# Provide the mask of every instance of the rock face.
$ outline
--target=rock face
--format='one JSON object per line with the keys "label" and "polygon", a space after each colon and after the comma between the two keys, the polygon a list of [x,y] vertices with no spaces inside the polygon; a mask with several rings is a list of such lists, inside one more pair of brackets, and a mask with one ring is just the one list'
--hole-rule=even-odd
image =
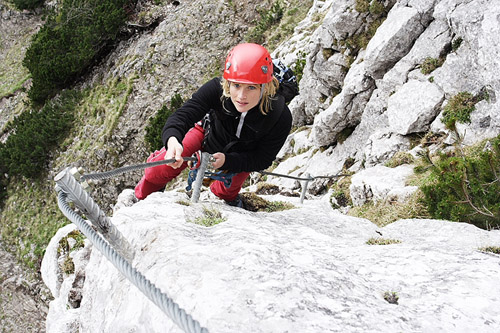
{"label": "rock face", "polygon": [[[328,147],[326,155],[318,153],[294,157],[298,161],[287,163],[295,168],[300,166],[303,173],[313,168],[322,171],[316,175],[338,174],[348,160],[352,171],[358,171],[363,167],[371,167],[385,162],[397,152],[410,150],[412,135],[422,135],[430,131],[446,135],[447,131],[440,120],[441,111],[451,97],[462,91],[478,94],[485,90],[490,98],[476,104],[476,109],[471,116],[471,123],[458,126],[460,132],[465,134],[465,144],[471,144],[500,134],[500,116],[497,98],[499,87],[498,37],[500,5],[497,1],[441,1],[437,0],[415,1],[384,1],[384,7],[390,11],[365,48],[354,54],[345,46],[345,40],[354,41],[370,21],[370,12],[358,13],[355,0],[323,1],[321,9],[325,16],[321,24],[310,38],[307,47],[307,60],[300,86],[302,92],[290,104],[296,126],[307,126],[310,130],[310,136],[295,138],[295,144],[304,147]],[[427,75],[422,73],[423,62],[430,58],[442,61],[441,65]],[[294,38],[277,48],[278,55],[293,51],[299,45]],[[292,170],[284,166],[276,170],[285,173]],[[356,56],[349,67],[347,60],[352,56]]]}
{"label": "rock face", "polygon": [[[194,210],[175,203],[179,194],[166,193],[117,211],[114,221],[136,248],[135,266],[205,326],[215,332],[336,331],[465,331],[497,332],[500,328],[499,320],[498,257],[478,252],[478,247],[499,244],[498,231],[487,232],[468,225],[440,221],[402,220],[378,230],[369,221],[348,217],[331,210],[324,200],[314,200],[298,209],[281,213],[256,214],[221,208],[228,221],[209,229],[186,222]],[[457,126],[467,145],[500,134],[500,61],[500,3],[495,0],[395,0],[375,1],[384,6],[384,20],[366,45],[352,46],[373,28],[375,9],[362,10],[356,0],[315,0],[305,20],[295,28],[294,35],[272,52],[290,66],[305,60],[299,95],[290,103],[295,125],[302,130],[292,133],[279,157],[285,159],[274,172],[295,175],[336,175],[344,169],[362,173],[354,179],[352,190],[358,203],[368,200],[404,199],[409,190],[402,185],[410,167],[397,169],[399,192],[378,180],[389,171],[379,166],[398,152],[413,149],[412,138],[430,131],[445,136],[449,134],[439,119],[443,108],[457,92],[484,93],[489,97],[477,103],[469,124]],[[147,11],[154,27],[122,42],[82,83],[85,88],[116,81],[130,85],[119,116],[111,126],[88,124],[77,130],[67,152],[61,152],[52,164],[59,165],[70,159],[88,171],[100,171],[144,161],[148,154],[143,138],[148,119],[175,94],[193,90],[209,78],[204,74],[218,71],[228,48],[242,41],[250,23],[256,19],[262,4],[237,0],[229,1],[168,1]],[[48,313],[47,330],[51,332],[148,331],[178,331],[171,321],[117,273],[115,269],[94,250],[87,266],[86,261],[91,247],[87,244],[82,254],[74,255],[76,274],[59,281],[58,265],[45,266],[45,279],[55,298]],[[97,185],[95,197],[108,211],[123,188],[133,187],[141,175],[137,174]],[[20,92],[0,100],[0,127],[20,111],[24,95]],[[366,240],[381,235],[402,242],[384,246],[366,245]],[[299,181],[268,178],[270,182],[292,191],[301,188]],[[308,196],[325,193],[328,180],[312,181]],[[439,59],[441,65],[426,75],[421,70],[427,58]],[[399,305],[387,303],[382,296],[386,292],[399,295]],[[47,251],[47,262],[54,262],[58,251]],[[2,23],[13,14],[2,6]],[[96,145],[87,151],[77,150],[88,141]],[[93,159],[83,158],[92,151]]]}
{"label": "rock face", "polygon": [[[500,328],[500,287],[497,281],[500,271],[500,256],[481,252],[478,248],[500,243],[500,231],[485,231],[468,224],[429,220],[402,220],[380,229],[367,220],[345,216],[331,209],[327,200],[311,200],[291,210],[272,213],[253,213],[218,203],[216,199],[208,198],[188,207],[177,202],[186,199],[184,194],[174,192],[154,193],[145,200],[117,211],[112,220],[135,249],[134,267],[143,274],[211,332],[307,332],[330,331],[355,332],[380,332],[384,331],[497,332]],[[80,308],[68,307],[68,287],[75,277],[69,275],[58,289],[50,280],[58,275],[43,264],[44,279],[57,297],[51,304],[47,320],[47,332],[181,332],[177,326],[126,279],[94,248],[87,264],[75,254],[75,268],[84,265],[85,277]],[[211,227],[200,226],[190,221],[203,206],[220,211],[226,221]],[[390,245],[367,245],[369,239],[400,241]],[[55,260],[46,256],[43,263]],[[49,248],[47,254],[56,252]]]}
{"label": "rock face", "polygon": [[49,310],[48,303],[50,292],[45,286],[42,281],[37,281],[23,270],[23,267],[16,262],[16,258],[10,253],[5,251],[0,241],[0,326],[4,332],[45,332],[45,322],[46,316]]}
{"label": "rock face", "polygon": [[409,165],[404,165],[394,168],[390,168],[379,165],[374,167],[366,169],[355,174],[352,178],[350,189],[350,195],[354,206],[360,206],[369,201],[377,202],[386,200],[391,201],[400,201],[404,202],[411,194],[417,190],[417,186],[406,186],[405,181],[413,172],[413,167]]}

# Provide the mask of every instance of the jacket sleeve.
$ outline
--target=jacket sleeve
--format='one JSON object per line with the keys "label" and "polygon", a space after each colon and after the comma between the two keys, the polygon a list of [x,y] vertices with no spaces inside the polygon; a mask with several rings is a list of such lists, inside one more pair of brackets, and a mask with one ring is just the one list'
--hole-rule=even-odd
{"label": "jacket sleeve", "polygon": [[271,128],[269,132],[260,139],[255,150],[244,152],[235,152],[227,153],[225,162],[221,169],[233,172],[248,172],[264,170],[272,164],[290,132],[292,123],[292,117],[290,111],[286,105],[285,105],[284,109],[275,125]]}
{"label": "jacket sleeve", "polygon": [[190,129],[208,113],[212,109],[216,108],[218,102],[220,105],[220,99],[222,92],[219,78],[214,78],[206,83],[195,92],[190,99],[183,104],[177,111],[168,118],[162,132],[162,140],[165,146],[169,138],[173,136],[181,143],[186,133]]}

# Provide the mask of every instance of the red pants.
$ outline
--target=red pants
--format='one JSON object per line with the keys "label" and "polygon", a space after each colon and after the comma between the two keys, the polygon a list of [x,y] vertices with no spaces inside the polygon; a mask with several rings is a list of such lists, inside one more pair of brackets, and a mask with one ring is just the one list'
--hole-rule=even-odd
{"label": "red pants", "polygon": [[[184,162],[181,167],[174,169],[170,166],[164,165],[157,166],[145,169],[145,174],[135,188],[135,194],[137,198],[141,200],[146,198],[151,193],[162,190],[168,182],[179,175],[187,166],[187,162]],[[235,200],[244,182],[249,175],[249,172],[242,172],[237,174],[232,179],[231,187],[227,189],[221,181],[215,181],[210,186],[211,191],[219,198],[229,201]],[[202,142],[204,137],[204,131],[201,126],[195,125],[185,136],[182,142],[184,149],[182,155],[184,157],[188,157],[192,155],[197,151],[201,149]],[[163,160],[167,149],[163,148],[153,153],[148,157],[147,162],[151,162]]]}

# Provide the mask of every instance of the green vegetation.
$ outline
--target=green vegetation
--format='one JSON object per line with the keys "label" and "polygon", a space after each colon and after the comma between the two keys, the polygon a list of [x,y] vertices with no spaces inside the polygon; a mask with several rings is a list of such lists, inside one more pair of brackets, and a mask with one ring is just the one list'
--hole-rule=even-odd
{"label": "green vegetation", "polygon": [[279,186],[276,185],[263,182],[261,182],[257,184],[256,194],[267,195],[271,195],[278,194],[280,191]]}
{"label": "green vegetation", "polygon": [[[85,243],[84,244],[85,237],[80,231],[74,230],[60,240],[58,249],[58,255],[64,257],[61,265],[61,270],[67,275],[73,274],[75,271],[75,267],[74,262],[70,254],[71,252],[76,251],[84,247]],[[70,239],[74,240],[70,243]]]}
{"label": "green vegetation", "polygon": [[369,0],[356,0],[355,9],[357,12],[367,14],[366,23],[364,30],[350,36],[343,40],[337,41],[338,45],[345,49],[341,52],[348,50],[347,63],[347,70],[353,62],[361,49],[365,49],[371,39],[375,34],[377,30],[386,18],[392,6],[384,7],[383,3],[377,0],[367,1]]}
{"label": "green vegetation", "polygon": [[257,22],[255,28],[251,29],[246,38],[249,42],[257,43],[258,44],[263,44],[265,40],[265,34],[272,26],[278,24],[283,17],[284,9],[282,4],[280,0],[276,0],[273,4],[269,10],[264,9],[259,11],[260,16],[260,20]]}
{"label": "green vegetation", "polygon": [[[74,230],[64,237],[59,241],[58,254],[60,255],[69,253],[75,251],[84,247],[85,236],[78,230]],[[72,239],[74,243],[72,246],[70,243],[69,239]]]}
{"label": "green vegetation", "polygon": [[274,49],[278,44],[293,35],[294,30],[298,23],[305,18],[309,9],[313,5],[313,0],[289,0],[287,1],[277,0],[270,5],[269,9],[264,9],[259,11],[260,17],[254,28],[250,30],[245,38],[246,41],[253,42],[265,45],[270,50]]}
{"label": "green vegetation", "polygon": [[371,245],[388,245],[401,243],[401,241],[399,240],[394,239],[376,238],[370,238],[366,243],[366,244]]}
{"label": "green vegetation", "polygon": [[455,151],[450,153],[442,153],[438,155],[438,159],[434,162],[429,156],[426,160],[431,171],[427,184],[421,188],[425,196],[422,202],[428,207],[430,215],[434,218],[468,222],[486,229],[500,226],[500,202],[497,197],[500,192],[500,135],[487,144],[484,143],[466,152]]}
{"label": "green vegetation", "polygon": [[[445,61],[448,54],[452,52],[456,52],[459,47],[463,41],[461,37],[457,37],[449,46],[445,48],[444,52],[437,58],[429,57],[425,58],[423,62],[420,67],[421,69],[421,73],[426,75],[431,73],[437,68],[442,66]],[[432,82],[434,81],[434,77],[430,77],[428,81]]]}
{"label": "green vegetation", "polygon": [[[12,95],[17,91],[23,89],[23,86],[30,77],[28,70],[22,66],[23,50],[25,46],[29,41],[30,29],[26,28],[21,36],[18,37],[9,48],[7,52],[3,55],[3,59],[0,63],[0,99]],[[0,45],[2,44],[0,39]]]}
{"label": "green vegetation", "polygon": [[347,215],[365,218],[371,221],[380,227],[384,226],[401,219],[422,218],[426,218],[430,217],[426,207],[421,201],[423,195],[421,191],[417,191],[403,203],[397,202],[384,201],[375,203],[371,201],[360,206],[352,207],[349,211]]}
{"label": "green vegetation", "polygon": [[500,255],[500,247],[496,246],[489,246],[485,247],[478,249],[483,252],[488,252]]}
{"label": "green vegetation", "polygon": [[265,209],[266,212],[273,212],[286,210],[293,209],[294,207],[291,203],[279,201],[271,201],[273,202],[268,202],[267,206]]}
{"label": "green vegetation", "polygon": [[241,193],[240,196],[245,205],[245,209],[250,211],[257,212],[273,212],[286,210],[295,208],[292,204],[286,202],[276,201],[269,201],[265,199],[260,197],[254,193]]}
{"label": "green vegetation", "polygon": [[382,2],[384,1],[372,0],[356,0],[355,6],[355,10],[360,13],[369,13],[372,15],[379,15],[383,14],[386,10]]}
{"label": "green vegetation", "polygon": [[[345,177],[340,178],[337,182],[333,184],[332,189],[333,191],[330,199],[330,203],[333,209],[338,209],[342,207],[352,206],[352,200],[350,196],[350,192],[349,188],[351,184],[351,176]],[[333,198],[335,199],[336,203],[331,199]]]}
{"label": "green vegetation", "polygon": [[355,10],[360,13],[364,13],[369,11],[370,5],[370,1],[368,0],[356,0],[355,6]]}
{"label": "green vegetation", "polygon": [[461,148],[461,138],[456,128],[456,123],[465,123],[470,122],[470,114],[475,108],[475,103],[488,97],[486,93],[481,93],[476,96],[466,92],[462,92],[450,99],[443,112],[443,122],[447,128],[455,133],[456,140],[453,151],[431,156],[428,150],[421,154],[421,165],[414,170],[420,173],[429,170],[429,175],[421,189],[424,194],[422,201],[433,218],[468,222],[485,229],[500,227],[500,202],[497,197],[500,192],[500,136],[466,149]]}
{"label": "green vegetation", "polygon": [[394,168],[401,165],[414,163],[415,159],[414,158],[410,153],[398,151],[385,163],[385,166],[392,168]]}
{"label": "green vegetation", "polygon": [[421,73],[424,74],[429,74],[439,67],[444,63],[445,59],[444,57],[437,58],[427,57],[424,61],[421,66]]}
{"label": "green vegetation", "polygon": [[173,114],[183,103],[183,99],[179,94],[175,94],[170,101],[170,106],[164,105],[162,107],[156,114],[150,118],[146,130],[145,140],[149,147],[151,151],[157,150],[161,149],[164,145],[162,139],[162,130],[169,116]]}
{"label": "green vegetation", "polygon": [[63,263],[61,268],[63,272],[67,275],[73,274],[75,269],[74,263],[71,257],[69,256],[65,256]]}
{"label": "green vegetation", "polygon": [[28,181],[21,179],[15,179],[15,182],[11,181],[7,188],[8,197],[0,216],[0,231],[4,245],[15,253],[19,261],[34,272],[38,270],[45,250],[50,240],[55,234],[59,228],[69,223],[68,219],[59,211],[57,204],[57,199],[53,187],[53,183],[49,183],[46,179]]}
{"label": "green vegetation", "polygon": [[10,0],[18,10],[30,10],[35,9],[42,6],[45,1],[46,0]]}
{"label": "green vegetation", "polygon": [[44,171],[49,160],[52,149],[56,147],[66,135],[72,126],[74,115],[75,106],[78,102],[80,98],[80,94],[74,91],[64,91],[59,97],[54,99],[45,105],[40,111],[30,110],[26,111],[16,118],[6,126],[6,130],[12,133],[5,143],[0,143],[0,172],[8,174],[12,176],[21,175],[30,178],[36,178]]}
{"label": "green vegetation", "polygon": [[[111,139],[112,134],[119,122],[123,112],[125,109],[136,77],[133,73],[130,78],[110,78],[103,82],[96,83],[94,87],[85,88],[81,93],[82,97],[79,103],[75,107],[75,118],[73,127],[61,145],[63,147],[70,147],[74,152],[73,154],[60,156],[55,162],[54,169],[63,168],[79,159],[85,159],[90,162],[88,157],[94,155],[95,150],[104,148],[107,141]],[[108,160],[117,158],[116,151],[110,151],[107,156]],[[74,142],[74,138],[80,139]],[[89,163],[90,167],[94,163]]]}
{"label": "green vegetation", "polygon": [[461,92],[451,98],[448,103],[444,108],[442,121],[447,128],[451,130],[456,130],[455,123],[470,123],[470,115],[475,109],[476,99],[471,93],[467,92]]}
{"label": "green vegetation", "polygon": [[[249,31],[245,38],[246,42],[252,42],[264,45],[271,51],[280,43],[293,35],[294,30],[298,23],[306,17],[308,11],[313,4],[313,0],[291,0],[287,1],[277,0],[271,5],[269,9],[259,10],[260,18],[254,28]],[[297,78],[297,82],[300,82],[306,62],[306,53],[299,51],[297,60],[290,66],[294,72]],[[312,19],[319,25],[322,18],[319,16]]]}
{"label": "green vegetation", "polygon": [[117,39],[120,28],[125,22],[126,18],[125,5],[134,0],[65,0],[59,11],[49,15],[44,25],[33,38],[31,44],[26,53],[23,63],[29,70],[33,79],[32,86],[28,94],[33,102],[42,103],[48,98],[53,96],[61,89],[67,87],[79,77],[106,51],[106,47],[112,42]]}
{"label": "green vegetation", "polygon": [[202,211],[202,215],[194,219],[193,222],[207,227],[213,226],[227,220],[227,218],[223,217],[221,212],[214,208],[208,208],[205,206],[203,206]]}
{"label": "green vegetation", "polygon": [[399,296],[398,296],[397,292],[393,292],[386,291],[383,295],[384,300],[391,304],[395,304],[397,305],[399,300]]}
{"label": "green vegetation", "polygon": [[297,83],[299,83],[303,75],[303,73],[306,63],[306,58],[307,54],[305,52],[301,51],[299,51],[297,60],[296,60],[294,65],[293,68],[295,75],[296,75]]}
{"label": "green vegetation", "polygon": [[462,37],[458,37],[454,39],[451,46],[451,50],[452,52],[456,52],[461,45],[463,41]]}
{"label": "green vegetation", "polygon": [[[49,159],[53,160],[52,170],[57,170],[67,166],[77,160],[84,157],[93,166],[92,152],[103,147],[106,141],[110,139],[113,129],[117,124],[130,94],[135,76],[128,78],[113,78],[79,92],[75,91],[64,91],[55,99],[49,102],[38,113],[46,114],[49,121],[58,121],[54,128],[45,129],[48,123],[38,127],[28,126],[34,133],[24,130],[14,132],[17,122],[13,122],[9,127],[12,133],[6,143],[10,140],[24,144],[26,139],[13,139],[23,132],[30,139],[40,137],[38,132],[49,133],[64,139],[61,143],[53,137],[38,139],[26,154],[31,156],[31,149],[37,145],[45,146],[54,143],[52,151],[47,150],[47,159],[36,171],[41,174],[32,181],[9,173],[9,178],[0,178],[4,188],[0,191],[0,197],[4,197],[4,208],[0,214],[0,229],[4,244],[11,249],[25,266],[37,272],[46,246],[58,229],[69,222],[58,209],[53,183],[46,180],[46,166]],[[64,135],[56,130],[62,125],[61,119],[65,118],[66,113],[74,115],[73,125],[68,135]],[[57,147],[70,148],[71,154],[55,155]],[[31,111],[31,119],[46,119],[34,116],[36,111]],[[110,152],[107,158],[115,158],[116,154]],[[22,145],[8,145],[10,146],[24,149]],[[89,128],[95,129],[95,133],[89,133]],[[50,117],[45,111],[50,110]],[[2,161],[0,167],[5,165]]]}

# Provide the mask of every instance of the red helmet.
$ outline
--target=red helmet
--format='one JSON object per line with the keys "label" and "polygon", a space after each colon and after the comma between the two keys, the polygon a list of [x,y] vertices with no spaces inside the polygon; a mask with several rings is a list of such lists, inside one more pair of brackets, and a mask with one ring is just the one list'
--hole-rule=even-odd
{"label": "red helmet", "polygon": [[260,45],[251,43],[244,43],[236,46],[231,50],[230,50],[226,59],[223,76],[226,80],[235,82],[251,84],[262,84],[270,82],[273,76],[273,66],[270,54],[265,48]]}

